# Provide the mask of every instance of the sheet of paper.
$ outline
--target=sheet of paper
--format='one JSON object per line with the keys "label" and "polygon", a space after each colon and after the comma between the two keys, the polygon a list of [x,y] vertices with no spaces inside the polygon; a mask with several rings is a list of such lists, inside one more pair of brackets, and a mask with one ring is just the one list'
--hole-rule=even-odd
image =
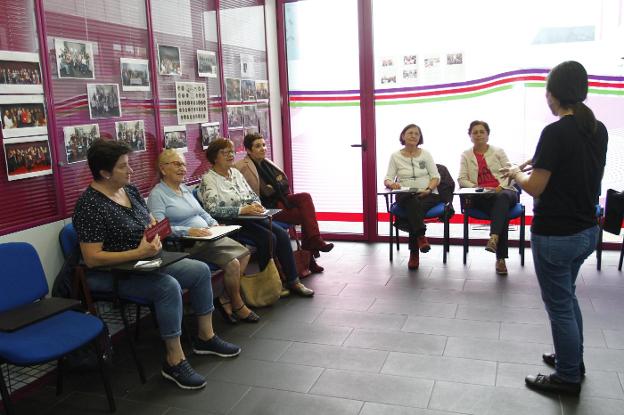
{"label": "sheet of paper", "polygon": [[185,236],[184,238],[188,239],[203,240],[211,240],[219,238],[225,235],[235,231],[242,227],[239,225],[225,225],[223,226],[216,226],[209,228],[211,235],[207,236]]}

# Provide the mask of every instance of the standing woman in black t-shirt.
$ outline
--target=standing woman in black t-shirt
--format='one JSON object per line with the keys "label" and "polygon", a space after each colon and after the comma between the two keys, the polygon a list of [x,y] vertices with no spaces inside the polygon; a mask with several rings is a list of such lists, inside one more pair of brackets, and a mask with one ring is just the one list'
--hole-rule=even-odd
{"label": "standing woman in black t-shirt", "polygon": [[544,362],[556,369],[552,375],[526,376],[525,383],[533,389],[578,395],[581,389],[581,381],[585,374],[583,359],[583,330],[582,317],[575,291],[575,282],[581,265],[596,247],[599,230],[595,218],[595,204],[599,194],[606,158],[608,136],[606,128],[583,102],[587,98],[588,78],[584,67],[578,62],[566,61],[553,68],[548,76],[546,97],[549,108],[560,119],[543,129],[532,160],[533,167],[531,175],[524,174],[518,166],[510,166],[504,170],[507,177],[516,181],[524,190],[535,198],[531,243],[534,262],[543,300],[550,319],[555,353],[542,355]]}

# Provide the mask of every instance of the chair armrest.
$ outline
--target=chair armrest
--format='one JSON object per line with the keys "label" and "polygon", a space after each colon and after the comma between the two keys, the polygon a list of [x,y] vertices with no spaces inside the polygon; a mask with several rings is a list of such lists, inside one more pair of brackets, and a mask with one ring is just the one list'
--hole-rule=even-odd
{"label": "chair armrest", "polygon": [[73,299],[54,297],[42,299],[39,301],[31,303],[0,313],[0,331],[12,332],[50,317],[54,315],[70,309],[78,307],[81,305],[80,301]]}

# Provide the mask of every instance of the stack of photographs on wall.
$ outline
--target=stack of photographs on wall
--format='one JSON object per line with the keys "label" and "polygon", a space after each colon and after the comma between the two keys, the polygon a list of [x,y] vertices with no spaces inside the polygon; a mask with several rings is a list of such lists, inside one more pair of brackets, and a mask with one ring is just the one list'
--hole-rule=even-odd
{"label": "stack of photographs on wall", "polygon": [[48,139],[47,116],[43,91],[43,83],[38,54],[34,53],[7,51],[0,51],[0,122],[2,129],[3,147],[8,181],[10,181],[52,174],[52,158]]}

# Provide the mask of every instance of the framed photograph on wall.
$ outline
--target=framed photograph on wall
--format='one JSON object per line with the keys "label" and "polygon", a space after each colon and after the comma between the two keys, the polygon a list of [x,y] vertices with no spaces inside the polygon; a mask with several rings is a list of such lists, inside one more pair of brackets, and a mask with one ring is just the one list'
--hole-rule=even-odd
{"label": "framed photograph on wall", "polygon": [[258,127],[258,118],[256,112],[256,105],[244,105],[243,108],[243,126],[247,128],[250,127]]}
{"label": "framed photograph on wall", "polygon": [[228,129],[239,128],[243,127],[243,122],[244,118],[243,107],[242,105],[228,105],[227,108],[227,113]]}
{"label": "framed photograph on wall", "polygon": [[202,147],[205,151],[209,144],[220,136],[220,122],[213,122],[211,123],[205,123],[201,124],[201,133]]}
{"label": "framed photograph on wall", "polygon": [[195,124],[209,121],[208,116],[208,93],[206,83],[196,82],[175,82],[176,92],[176,101],[178,124]]}
{"label": "framed photograph on wall", "polygon": [[90,119],[97,119],[121,117],[121,108],[119,90],[118,84],[87,84],[87,94],[89,106]]}
{"label": "framed photograph on wall", "polygon": [[256,101],[256,83],[254,80],[244,79],[241,82],[241,95],[242,101],[247,102],[252,102]]}
{"label": "framed photograph on wall", "polygon": [[241,74],[241,79],[251,79],[255,77],[255,67],[254,56],[249,54],[240,54]]}
{"label": "framed photograph on wall", "polygon": [[145,129],[143,120],[135,120],[133,121],[121,121],[115,123],[116,135],[116,140],[127,144],[133,151],[140,152],[146,150]]}
{"label": "framed photograph on wall", "polygon": [[120,66],[122,86],[122,91],[150,91],[151,89],[150,85],[149,66],[148,60],[140,59],[120,58]]}
{"label": "framed photograph on wall", "polygon": [[47,134],[47,118],[43,95],[0,95],[0,111],[3,137],[6,139],[26,136]]}
{"label": "framed photograph on wall", "polygon": [[241,102],[241,80],[237,78],[225,78],[226,90],[226,100],[229,102]]}
{"label": "framed photograph on wall", "polygon": [[201,77],[207,77],[216,78],[218,73],[218,66],[216,52],[200,50],[197,50],[198,76]]}
{"label": "framed photograph on wall", "polygon": [[179,48],[174,46],[159,45],[158,44],[159,74],[162,75],[166,75],[173,76],[182,74],[180,54]]}
{"label": "framed photograph on wall", "polygon": [[42,135],[38,136],[21,137],[10,140],[5,140],[3,144],[7,171],[7,177],[9,181],[17,180],[46,175],[52,174],[52,167],[51,154],[47,135]]}
{"label": "framed photograph on wall", "polygon": [[97,124],[87,124],[83,125],[69,126],[63,128],[65,149],[68,164],[75,163],[87,160],[87,150],[94,141],[100,138],[99,125]]}
{"label": "framed photograph on wall", "polygon": [[262,102],[268,101],[269,97],[269,88],[268,81],[266,80],[256,80],[255,82],[256,100],[259,101],[264,101]]}
{"label": "framed photograph on wall", "polygon": [[182,125],[178,125],[176,126],[164,126],[164,145],[166,149],[173,149],[177,150],[181,152],[186,152],[188,147],[187,135],[186,130],[186,126]]}
{"label": "framed photograph on wall", "polygon": [[34,53],[7,51],[0,51],[0,93],[5,94],[18,93],[39,94],[43,94],[43,89],[41,72],[38,53]]}
{"label": "framed photograph on wall", "polygon": [[55,38],[54,43],[57,65],[58,78],[63,79],[70,78],[87,79],[95,79],[94,62],[93,47],[93,43],[85,41]]}

